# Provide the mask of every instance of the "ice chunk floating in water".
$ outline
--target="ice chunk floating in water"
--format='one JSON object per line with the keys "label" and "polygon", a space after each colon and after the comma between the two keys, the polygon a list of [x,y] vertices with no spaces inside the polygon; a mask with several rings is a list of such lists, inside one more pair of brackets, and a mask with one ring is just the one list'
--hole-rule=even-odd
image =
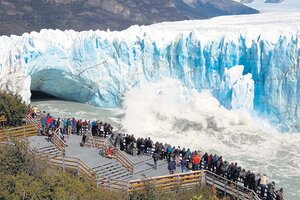
{"label": "ice chunk floating in water", "polygon": [[261,15],[221,17],[209,20],[166,23],[142,27],[134,26],[125,31],[117,32],[88,31],[84,32],[49,30],[43,30],[39,33],[34,32],[20,36],[0,37],[0,89],[7,89],[21,94],[25,100],[29,101],[30,95],[30,90],[44,92],[63,99],[87,103],[102,107],[118,107],[122,103],[122,98],[127,91],[140,85],[141,82],[153,82],[169,78],[178,79],[187,89],[206,90],[211,90],[214,97],[225,107],[229,109],[245,108],[268,118],[271,122],[284,130],[299,131],[300,77],[299,66],[300,46],[299,41],[300,13],[281,14],[279,18],[269,13]]}

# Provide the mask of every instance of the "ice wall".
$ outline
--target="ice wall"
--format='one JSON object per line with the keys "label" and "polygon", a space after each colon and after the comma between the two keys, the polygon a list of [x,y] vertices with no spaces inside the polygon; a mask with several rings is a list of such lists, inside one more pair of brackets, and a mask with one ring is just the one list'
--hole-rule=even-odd
{"label": "ice wall", "polygon": [[[82,32],[51,30],[43,30],[39,33],[34,32],[20,36],[0,37],[1,50],[0,55],[0,89],[4,89],[21,94],[25,100],[29,100],[30,93],[29,89],[41,91],[61,98],[80,102],[84,102],[102,107],[116,107],[121,105],[123,95],[133,87],[138,87],[142,81],[153,82],[167,78],[179,79],[188,88],[211,90],[213,95],[218,99],[221,104],[230,109],[237,109],[244,108],[248,110],[253,110],[264,116],[268,117],[271,121],[287,129],[299,130],[300,79],[299,62],[300,51],[298,34],[299,30],[300,15],[292,16],[286,16],[271,26],[266,18],[257,18],[254,25],[243,25],[250,17],[240,17],[244,20],[238,21],[234,18],[226,17],[213,20],[196,21],[175,23],[168,23],[144,27],[135,26],[121,32],[86,31]],[[287,19],[290,25],[283,28],[282,24],[286,24]],[[214,23],[214,28],[209,26]]]}

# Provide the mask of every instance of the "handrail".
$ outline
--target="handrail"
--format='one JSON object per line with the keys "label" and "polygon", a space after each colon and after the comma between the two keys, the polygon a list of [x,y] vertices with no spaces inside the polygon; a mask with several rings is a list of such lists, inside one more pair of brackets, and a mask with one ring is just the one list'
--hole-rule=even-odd
{"label": "handrail", "polygon": [[62,167],[62,170],[65,171],[71,170],[75,170],[77,173],[78,174],[83,176],[83,178],[93,181],[95,181],[96,177],[96,175],[94,171],[89,167],[81,160],[78,158],[73,157],[69,157],[65,156],[66,157],[53,157],[49,159],[49,163],[52,165],[58,167],[56,166]]}
{"label": "handrail", "polygon": [[217,175],[209,171],[203,170],[199,170],[201,171],[196,171],[177,174],[162,176],[155,177],[144,179],[130,181],[128,188],[129,192],[137,190],[140,190],[144,188],[145,184],[153,184],[154,187],[160,190],[170,190],[175,189],[179,187],[191,188],[196,186],[200,184],[207,184],[213,186],[215,186],[226,194],[233,196],[238,199],[261,200],[258,196],[254,191],[244,187],[244,186],[238,184],[223,177]]}
{"label": "handrail", "polygon": [[113,149],[115,153],[115,157],[118,162],[123,165],[124,168],[125,166],[125,170],[126,168],[129,172],[133,173],[133,165],[134,165],[133,161],[128,158],[122,151],[117,148],[113,148]]}
{"label": "handrail", "polygon": [[25,126],[21,126],[12,128],[4,129],[0,129],[0,142],[3,142],[8,141],[10,137],[17,138],[24,138],[36,135],[37,134],[36,127],[32,125],[23,125]]}
{"label": "handrail", "polygon": [[64,141],[62,140],[58,134],[59,129],[56,129],[53,134],[53,138],[54,146],[61,152],[63,156],[65,155],[65,151],[66,145]]}
{"label": "handrail", "polygon": [[25,120],[26,118],[26,123],[29,124],[35,125],[38,126],[38,123],[35,122],[33,118],[29,115],[26,115]]}
{"label": "handrail", "polygon": [[128,190],[128,182],[123,180],[114,179],[106,178],[101,176],[97,176],[96,181],[97,187],[112,190],[112,189],[117,190]]}
{"label": "handrail", "polygon": [[[219,189],[223,189],[224,186],[226,188],[225,193],[231,193],[227,190],[232,190],[231,192],[232,194],[230,195],[235,195],[238,199],[240,194],[240,193],[244,194],[244,198],[248,196],[248,194],[251,194],[251,198],[249,199],[259,200],[261,200],[260,199],[256,193],[248,188],[238,184],[239,183],[234,182],[216,174],[210,171],[206,170],[202,170],[205,174],[205,183],[207,184],[220,186],[219,187]],[[207,180],[212,177],[212,183],[210,182],[211,180]],[[218,185],[218,181],[220,181],[222,182]],[[227,185],[230,185],[230,187],[227,187]]]}
{"label": "handrail", "polygon": [[144,188],[145,184],[153,184],[154,187],[161,190],[170,190],[175,189],[179,187],[191,188],[192,187],[198,186],[202,181],[202,171],[196,171],[194,172],[188,172],[184,173],[176,174],[161,176],[150,178],[145,179],[135,180],[129,182],[129,186],[128,188],[129,192],[136,190],[140,190]]}

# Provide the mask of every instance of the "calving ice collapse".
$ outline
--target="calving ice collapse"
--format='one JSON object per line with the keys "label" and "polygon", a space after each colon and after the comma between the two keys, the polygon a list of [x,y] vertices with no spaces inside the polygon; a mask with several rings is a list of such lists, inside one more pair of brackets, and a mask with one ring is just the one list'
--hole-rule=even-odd
{"label": "calving ice collapse", "polygon": [[213,19],[164,23],[147,26],[133,26],[126,30],[118,32],[102,31],[89,31],[77,32],[70,30],[42,30],[38,32],[25,33],[21,36],[0,36],[1,47],[0,56],[0,88],[18,93],[29,103],[31,91],[41,91],[68,100],[83,102],[102,107],[117,107],[121,105],[124,95],[134,87],[139,87],[142,82],[158,82],[168,78],[178,80],[187,88],[199,91],[208,90],[218,100],[220,104],[229,109],[245,109],[267,118],[281,129],[295,131],[299,131],[300,107],[300,73],[299,69],[300,51],[299,33],[300,27],[300,13],[292,13],[282,14],[278,17],[271,13],[248,16],[218,17]]}

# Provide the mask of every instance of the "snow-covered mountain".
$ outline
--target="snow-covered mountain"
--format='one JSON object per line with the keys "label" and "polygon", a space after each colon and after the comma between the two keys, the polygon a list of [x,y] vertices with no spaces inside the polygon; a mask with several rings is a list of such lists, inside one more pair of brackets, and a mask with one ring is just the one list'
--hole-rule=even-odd
{"label": "snow-covered mountain", "polygon": [[285,0],[266,0],[265,3],[280,3],[284,1]]}
{"label": "snow-covered mountain", "polygon": [[298,0],[234,0],[245,5],[253,8],[259,10],[259,11],[264,13],[269,12],[300,12],[300,1]]}
{"label": "snow-covered mountain", "polygon": [[34,32],[20,36],[0,37],[0,88],[21,94],[24,99],[29,101],[31,90],[44,92],[65,99],[92,104],[103,107],[115,107],[120,106],[124,94],[133,87],[138,87],[141,82],[155,82],[167,78],[172,78],[181,81],[186,87],[198,90],[210,90],[220,103],[229,109],[237,109],[244,108],[268,117],[272,122],[280,124],[286,129],[299,130],[300,110],[300,45],[299,41],[300,21],[300,13],[284,13],[278,17],[271,13],[257,15],[222,17],[199,21],[187,21],[157,24],[149,26],[134,26],[124,31],[119,32],[87,31],[82,32],[51,30],[43,30],[39,33]]}
{"label": "snow-covered mountain", "polygon": [[[261,0],[232,0],[234,1],[242,3],[249,3],[263,1]],[[284,1],[285,0],[263,0],[265,4],[266,3],[280,3]]]}

